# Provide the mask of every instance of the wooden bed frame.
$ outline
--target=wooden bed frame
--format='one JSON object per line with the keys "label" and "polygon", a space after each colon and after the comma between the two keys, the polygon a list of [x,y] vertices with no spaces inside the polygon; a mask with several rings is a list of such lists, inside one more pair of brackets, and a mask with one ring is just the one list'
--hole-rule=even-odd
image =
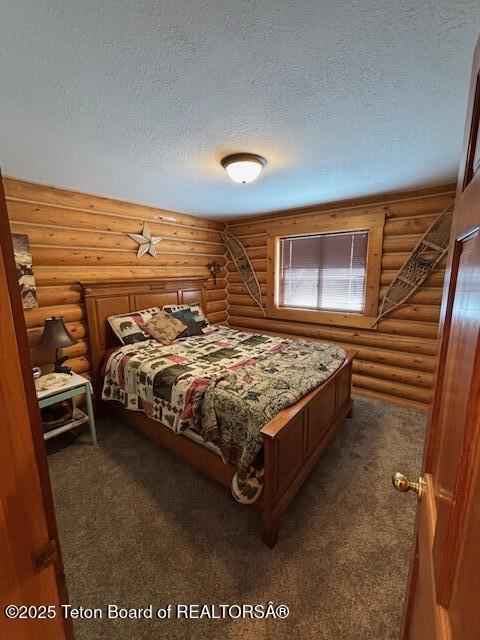
{"label": "wooden bed frame", "polygon": [[[348,352],[346,361],[328,380],[290,407],[280,412],[261,431],[264,441],[265,469],[263,494],[256,504],[262,509],[262,541],[270,547],[274,546],[278,538],[280,516],[284,512],[315,464],[334,436],[338,427],[352,412],[351,383],[353,353]],[[81,283],[84,293],[88,320],[94,388],[97,408],[114,415],[179,455],[203,473],[229,487],[235,471],[233,467],[222,462],[219,456],[200,444],[173,432],[170,428],[140,412],[127,410],[117,401],[101,401],[101,382],[100,367],[105,351],[119,344],[107,321],[108,316],[156,306],[198,302],[206,309],[206,278],[170,278],[162,280],[142,280]]]}

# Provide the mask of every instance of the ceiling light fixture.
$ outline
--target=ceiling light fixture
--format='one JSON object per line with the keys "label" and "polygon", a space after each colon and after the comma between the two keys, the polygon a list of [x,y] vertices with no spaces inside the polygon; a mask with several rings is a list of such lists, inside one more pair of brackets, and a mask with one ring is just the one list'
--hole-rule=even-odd
{"label": "ceiling light fixture", "polygon": [[247,153],[238,153],[226,157],[221,160],[221,164],[224,168],[231,179],[238,183],[245,184],[251,182],[257,178],[266,164],[266,159],[258,155]]}

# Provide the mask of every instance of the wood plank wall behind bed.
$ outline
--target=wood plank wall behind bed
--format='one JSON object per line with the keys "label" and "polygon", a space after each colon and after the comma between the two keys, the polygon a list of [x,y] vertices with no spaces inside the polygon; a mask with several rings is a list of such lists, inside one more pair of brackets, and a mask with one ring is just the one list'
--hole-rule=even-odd
{"label": "wood plank wall behind bed", "polygon": [[[354,363],[354,390],[359,393],[407,405],[425,411],[430,401],[437,344],[437,335],[445,262],[427,280],[425,287],[413,296],[411,303],[400,308],[379,323],[379,330],[360,330],[281,320],[265,319],[248,294],[234,265],[230,260],[227,264],[227,300],[230,326],[331,341],[350,349],[354,347],[359,351]],[[238,236],[246,246],[265,296],[266,282],[266,237],[270,225],[282,218],[292,220],[302,215],[302,219],[315,221],[317,213],[338,210],[361,209],[367,212],[384,209],[386,216],[382,261],[380,298],[423,233],[442,210],[454,201],[455,185],[449,184],[442,187],[293,210],[277,212],[230,222],[228,226],[230,232]]]}
{"label": "wood plank wall behind bed", "polygon": [[[45,318],[52,315],[64,316],[68,329],[80,342],[64,351],[70,356],[68,363],[77,373],[90,374],[90,364],[87,321],[79,281],[176,276],[208,276],[207,263],[216,259],[224,268],[225,262],[225,250],[220,233],[225,224],[220,222],[61,189],[43,186],[10,178],[3,178],[12,232],[27,234],[29,238],[40,308],[25,311],[33,364],[41,364],[52,359],[33,349],[40,336]],[[226,289],[225,273],[222,269],[215,286],[212,279],[208,280],[207,311],[210,322],[219,323],[226,321]],[[143,221],[147,221],[152,233],[164,238],[157,247],[158,257],[145,256],[136,260],[137,243],[128,237],[126,233],[142,233]]]}

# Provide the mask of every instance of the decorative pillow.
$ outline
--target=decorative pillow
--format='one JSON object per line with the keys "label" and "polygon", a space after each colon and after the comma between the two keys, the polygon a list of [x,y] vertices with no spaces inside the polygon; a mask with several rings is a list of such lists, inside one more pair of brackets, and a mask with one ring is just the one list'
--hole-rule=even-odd
{"label": "decorative pillow", "polygon": [[145,324],[162,310],[158,307],[154,307],[138,311],[108,317],[108,321],[114,332],[123,344],[130,344],[151,339],[150,334],[146,331]]}
{"label": "decorative pillow", "polygon": [[188,327],[180,319],[175,318],[163,311],[160,311],[145,324],[145,328],[149,335],[159,342],[164,345],[168,345],[184,331]]}
{"label": "decorative pillow", "polygon": [[163,305],[163,311],[170,313],[183,309],[190,309],[199,328],[204,332],[205,329],[208,328],[209,324],[208,320],[202,309],[201,305],[198,303],[192,303],[194,304],[171,305]]}
{"label": "decorative pillow", "polygon": [[180,309],[169,314],[173,318],[180,320],[186,327],[186,328],[181,334],[176,337],[183,338],[198,335],[202,335],[202,330],[198,325],[193,314],[189,308],[184,309]]}

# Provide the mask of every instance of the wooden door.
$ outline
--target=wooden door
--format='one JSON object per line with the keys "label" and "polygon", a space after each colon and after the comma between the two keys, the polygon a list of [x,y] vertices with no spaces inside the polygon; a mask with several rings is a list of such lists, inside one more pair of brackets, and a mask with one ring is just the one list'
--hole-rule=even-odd
{"label": "wooden door", "polygon": [[439,361],[423,466],[423,483],[409,486],[403,479],[397,480],[400,490],[411,488],[422,491],[418,504],[413,557],[406,601],[403,632],[403,640],[477,640],[480,636],[480,135],[479,128],[480,106],[480,39],[474,57],[464,149],[460,170],[442,309]]}
{"label": "wooden door", "polygon": [[[38,405],[34,389],[25,325],[14,261],[10,232],[2,184],[0,174],[0,637],[11,640],[36,639],[54,640],[72,636],[70,626],[65,627],[58,604],[66,602],[67,596],[58,542]],[[45,610],[45,619],[8,619],[5,608],[9,605],[22,606],[55,605],[55,618]],[[23,613],[41,615],[43,611],[32,609]]]}

